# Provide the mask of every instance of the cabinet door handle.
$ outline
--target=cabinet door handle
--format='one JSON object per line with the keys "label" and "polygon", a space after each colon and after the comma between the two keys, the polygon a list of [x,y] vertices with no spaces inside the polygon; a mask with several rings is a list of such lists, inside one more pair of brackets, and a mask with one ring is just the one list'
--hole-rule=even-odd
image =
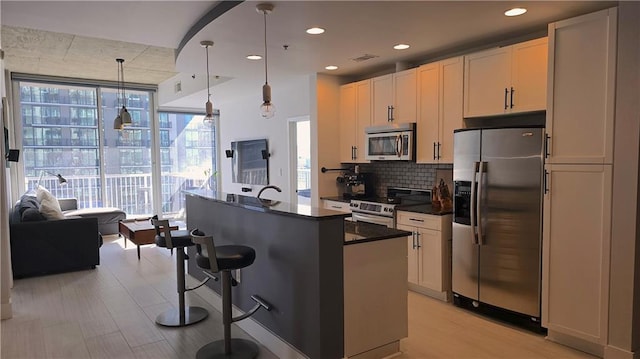
{"label": "cabinet door handle", "polygon": [[441,144],[442,143],[438,142],[437,147],[437,159],[441,159],[440,150]]}
{"label": "cabinet door handle", "polygon": [[390,122],[391,120],[391,106],[387,106],[387,121]]}
{"label": "cabinet door handle", "polygon": [[436,142],[433,142],[433,160],[436,160]]}
{"label": "cabinet door handle", "polygon": [[508,107],[507,100],[508,94],[508,90],[509,89],[505,88],[504,101],[504,109],[506,110]]}
{"label": "cabinet door handle", "polygon": [[416,232],[416,248],[421,248],[420,241],[420,235],[422,235],[418,232]]}
{"label": "cabinet door handle", "polygon": [[331,204],[331,208],[340,209],[343,207],[332,205]]}
{"label": "cabinet door handle", "polygon": [[549,158],[550,154],[549,150],[549,146],[550,136],[547,134],[545,134],[544,152],[544,157],[546,158],[544,159]]}
{"label": "cabinet door handle", "polygon": [[544,170],[544,179],[543,179],[544,184],[543,186],[544,190],[544,194],[550,193],[549,192],[549,186],[548,188],[549,180],[549,172],[546,170]]}
{"label": "cabinet door handle", "polygon": [[514,89],[515,88],[511,87],[510,94],[510,108],[513,108],[514,106],[514,102],[513,98],[514,94]]}
{"label": "cabinet door handle", "polygon": [[421,219],[409,218],[410,221],[423,222],[425,221]]}
{"label": "cabinet door handle", "polygon": [[355,160],[357,159],[357,146],[353,146],[352,149],[352,159]]}
{"label": "cabinet door handle", "polygon": [[412,232],[412,249],[416,249],[416,232]]}

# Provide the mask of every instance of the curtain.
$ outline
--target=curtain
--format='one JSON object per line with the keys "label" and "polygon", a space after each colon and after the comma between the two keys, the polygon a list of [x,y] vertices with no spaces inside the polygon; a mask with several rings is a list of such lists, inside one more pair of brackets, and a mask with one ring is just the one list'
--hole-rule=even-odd
{"label": "curtain", "polygon": [[[0,183],[3,188],[0,191],[0,285],[0,319],[7,319],[12,317],[11,290],[13,283],[11,265],[9,233],[9,209],[11,208],[9,176],[7,174],[6,160],[0,161]],[[8,110],[4,96],[0,105],[1,126],[5,127],[8,120],[6,115]],[[4,66],[0,66],[0,85],[3,90],[5,86],[4,79]],[[4,158],[5,152],[5,137],[3,134],[0,138],[0,147]]]}

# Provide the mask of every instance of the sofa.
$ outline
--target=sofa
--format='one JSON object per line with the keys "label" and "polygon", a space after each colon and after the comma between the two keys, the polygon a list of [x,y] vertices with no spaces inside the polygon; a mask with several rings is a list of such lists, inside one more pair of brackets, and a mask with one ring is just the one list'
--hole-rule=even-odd
{"label": "sofa", "polygon": [[98,218],[92,217],[65,216],[56,219],[47,217],[40,211],[41,203],[36,196],[24,194],[16,204],[10,213],[10,235],[11,259],[14,278],[48,274],[91,268],[95,268],[100,262],[99,249],[101,245],[101,236],[99,232]]}
{"label": "sofa", "polygon": [[65,217],[72,217],[76,216],[84,218],[96,218],[98,221],[98,230],[103,235],[118,234],[119,230],[118,223],[126,218],[126,213],[119,208],[111,207],[86,208],[78,209],[77,199],[73,198],[65,198],[63,199],[58,199],[61,209],[61,210]]}

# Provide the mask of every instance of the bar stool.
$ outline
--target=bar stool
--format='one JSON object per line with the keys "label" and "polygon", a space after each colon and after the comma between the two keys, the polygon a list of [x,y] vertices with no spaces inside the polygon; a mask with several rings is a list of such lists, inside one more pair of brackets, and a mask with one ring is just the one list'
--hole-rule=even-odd
{"label": "bar stool", "polygon": [[162,247],[173,250],[175,248],[177,252],[176,258],[177,280],[177,289],[179,297],[179,303],[178,308],[172,308],[158,315],[156,319],[156,323],[163,326],[174,327],[180,327],[190,325],[204,320],[208,315],[208,311],[201,307],[197,307],[193,306],[185,307],[185,292],[195,289],[203,285],[204,281],[194,288],[186,288],[185,281],[185,258],[184,248],[193,245],[189,231],[185,230],[170,230],[169,220],[159,220],[157,215],[151,218],[151,222],[156,230],[155,242],[158,247]]}
{"label": "bar stool", "polygon": [[222,311],[224,331],[224,339],[212,342],[199,349],[196,355],[196,359],[226,358],[256,358],[259,352],[258,346],[252,341],[236,338],[231,339],[231,323],[242,320],[254,314],[258,309],[263,308],[269,311],[272,306],[256,295],[250,297],[257,303],[251,310],[244,314],[234,318],[232,316],[232,305],[231,288],[239,283],[231,276],[231,271],[249,266],[255,261],[255,250],[249,246],[235,245],[214,246],[213,236],[205,236],[203,232],[196,229],[191,232],[192,241],[197,245],[196,261],[197,265],[202,268],[207,276],[215,278],[212,273],[221,273],[222,281],[221,285],[222,291]]}

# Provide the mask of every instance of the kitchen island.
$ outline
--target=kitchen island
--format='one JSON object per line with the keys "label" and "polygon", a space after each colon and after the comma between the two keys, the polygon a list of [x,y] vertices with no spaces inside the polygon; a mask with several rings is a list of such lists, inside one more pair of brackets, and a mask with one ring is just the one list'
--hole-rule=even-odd
{"label": "kitchen island", "polygon": [[[366,283],[366,290],[379,290],[388,286],[384,294],[396,292],[391,303],[400,303],[393,318],[383,315],[383,325],[388,326],[391,319],[394,329],[379,338],[394,338],[395,344],[406,335],[407,326],[406,297],[406,238],[410,232],[388,229],[377,233],[379,238],[369,236],[355,239],[345,245],[345,227],[356,229],[343,221],[348,214],[325,209],[266,200],[262,201],[252,197],[201,190],[186,192],[187,224],[188,229],[197,228],[214,237],[216,245],[235,244],[248,245],[256,250],[256,261],[241,272],[239,285],[233,289],[233,304],[244,312],[248,311],[254,304],[249,296],[258,295],[274,306],[271,311],[258,311],[252,318],[308,358],[339,358],[353,356],[344,352],[352,341],[344,332],[351,314],[348,298],[356,298],[363,293],[356,286],[345,283]],[[385,303],[386,296],[378,295],[362,302],[357,316],[367,315],[370,319],[378,317],[380,303]],[[194,261],[189,261],[188,273],[199,280],[205,277]],[[369,350],[371,338],[356,339],[358,354]],[[348,261],[357,251],[362,245],[362,257],[356,254],[355,258],[371,258],[366,262]],[[219,283],[210,281],[210,287],[220,294]],[[195,248],[191,247],[187,250],[191,258],[195,258]],[[377,342],[372,349],[390,344],[389,342]],[[357,232],[366,231],[366,225],[358,224]],[[366,310],[371,303],[379,303],[370,311]],[[399,286],[395,282],[404,283],[404,290]],[[376,247],[375,243],[389,245]],[[381,269],[385,276],[380,278]],[[386,270],[391,266],[396,270]]]}

